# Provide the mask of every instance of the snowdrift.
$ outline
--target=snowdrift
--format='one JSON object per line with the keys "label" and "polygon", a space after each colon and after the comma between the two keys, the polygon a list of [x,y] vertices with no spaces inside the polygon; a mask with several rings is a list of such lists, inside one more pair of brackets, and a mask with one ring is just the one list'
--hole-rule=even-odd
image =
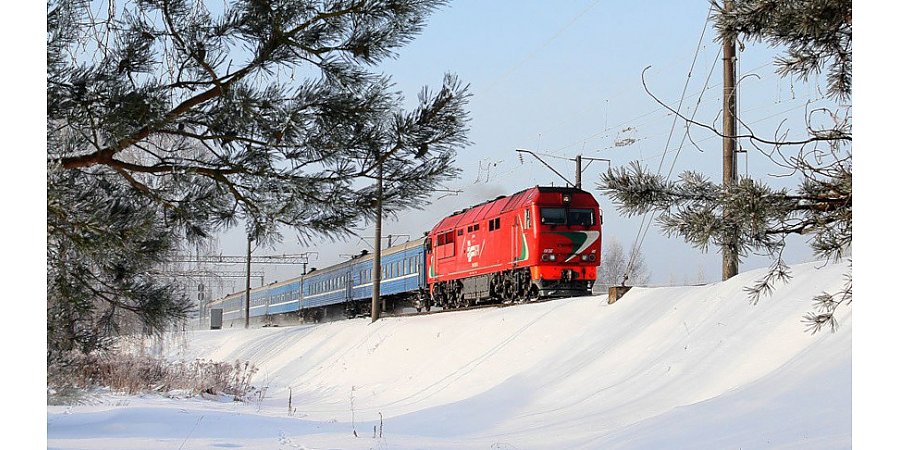
{"label": "snowdrift", "polygon": [[48,408],[48,442],[52,448],[472,448],[523,449],[542,448],[850,448],[851,374],[851,309],[843,308],[838,316],[840,326],[837,332],[806,333],[801,321],[816,294],[839,291],[849,266],[812,263],[793,267],[793,280],[754,306],[742,290],[765,272],[752,270],[726,282],[694,287],[634,288],[612,306],[603,295],[542,303],[380,320],[373,324],[366,319],[282,328],[194,331],[165,343],[164,352],[171,359],[250,360],[260,368],[253,384],[266,387],[265,397],[256,403],[217,403],[199,399],[130,398],[120,404]]}

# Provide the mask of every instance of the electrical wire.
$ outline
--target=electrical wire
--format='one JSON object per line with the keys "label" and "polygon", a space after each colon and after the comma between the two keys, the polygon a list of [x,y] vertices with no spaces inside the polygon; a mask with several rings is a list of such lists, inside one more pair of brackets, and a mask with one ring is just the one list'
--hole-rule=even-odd
{"label": "electrical wire", "polygon": [[570,28],[589,11],[597,5],[600,0],[595,0],[595,1],[582,10],[567,23],[539,46],[532,51],[524,58],[515,64],[493,81],[487,85],[485,92],[489,92],[500,82],[517,70],[528,61],[534,57],[542,50],[548,46]]}
{"label": "electrical wire", "polygon": [[[692,75],[709,22],[713,9],[711,4],[706,18],[704,24],[686,79],[673,121],[660,163],[657,170],[657,176],[661,172],[663,162],[669,149],[669,145],[676,125],[679,119],[680,112]],[[626,279],[633,268],[634,262],[639,251],[649,230],[655,215],[655,211],[651,215],[649,221],[645,220],[647,213],[645,213],[640,227],[633,243],[630,258],[623,277],[623,284]],[[681,147],[679,147],[678,153],[673,160],[673,168],[675,160],[680,153]],[[706,84],[701,91],[701,98],[706,89]],[[707,78],[707,84],[711,77],[712,68],[709,76]],[[694,113],[695,115],[699,108],[695,108]],[[682,139],[682,146],[685,140]],[[646,222],[646,230],[644,228]]]}
{"label": "electrical wire", "polygon": [[[556,149],[551,152],[555,153],[560,152],[592,139],[609,137],[613,133],[617,133],[621,127],[628,125],[636,128],[642,123],[650,122],[649,116],[662,111],[666,111],[665,107],[660,107],[623,121],[611,127],[606,126],[602,129],[584,138],[579,139]],[[696,96],[702,97],[705,91],[716,87],[722,85],[722,82],[709,85],[703,90],[693,92],[683,97],[685,99],[692,98]],[[771,63],[763,63],[753,68],[750,72],[752,72],[771,65]],[[550,129],[558,127],[560,125],[570,122],[575,119],[567,119],[566,121],[560,122]],[[648,117],[648,120],[635,124],[635,121]],[[770,75],[759,77],[762,79],[767,79]],[[672,114],[665,114],[668,116]]]}

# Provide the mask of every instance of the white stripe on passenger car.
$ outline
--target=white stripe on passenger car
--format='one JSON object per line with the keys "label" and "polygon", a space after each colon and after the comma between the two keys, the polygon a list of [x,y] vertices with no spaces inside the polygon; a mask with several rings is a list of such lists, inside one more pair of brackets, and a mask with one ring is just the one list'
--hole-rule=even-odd
{"label": "white stripe on passenger car", "polygon": [[[384,283],[385,282],[387,282],[394,281],[414,277],[420,275],[418,274],[420,273],[416,272],[403,276],[380,280]],[[352,287],[355,289],[365,287],[371,286],[374,284],[371,282],[369,283],[368,283]]]}

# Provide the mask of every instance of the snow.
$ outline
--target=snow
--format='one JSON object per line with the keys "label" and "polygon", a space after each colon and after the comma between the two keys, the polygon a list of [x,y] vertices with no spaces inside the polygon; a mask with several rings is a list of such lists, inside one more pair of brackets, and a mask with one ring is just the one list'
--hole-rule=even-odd
{"label": "snow", "polygon": [[[172,399],[159,396],[107,396],[93,404],[47,407],[48,448],[70,449],[229,448],[454,449],[641,448],[848,448],[851,444],[851,307],[840,308],[838,332],[807,333],[801,321],[816,294],[840,290],[849,265],[812,263],[794,266],[793,280],[753,306],[742,289],[763,275],[762,270],[744,273],[727,282],[694,287],[634,288],[612,306],[603,295],[515,306],[410,317],[385,318],[373,324],[364,319],[292,327],[193,331],[171,339],[160,350],[170,359],[249,360],[260,368],[253,384],[266,387],[264,398],[243,402],[212,401],[204,398]],[[297,412],[288,413],[288,396]]]}

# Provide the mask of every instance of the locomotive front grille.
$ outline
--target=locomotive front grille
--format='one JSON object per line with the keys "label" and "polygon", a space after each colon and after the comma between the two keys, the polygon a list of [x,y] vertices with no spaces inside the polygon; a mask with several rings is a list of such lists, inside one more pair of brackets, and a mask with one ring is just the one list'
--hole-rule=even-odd
{"label": "locomotive front grille", "polygon": [[[591,294],[592,280],[574,279],[568,280],[562,279],[560,280],[536,280],[540,297],[552,297],[550,298],[565,297],[582,296]],[[573,272],[576,276],[578,272]]]}

